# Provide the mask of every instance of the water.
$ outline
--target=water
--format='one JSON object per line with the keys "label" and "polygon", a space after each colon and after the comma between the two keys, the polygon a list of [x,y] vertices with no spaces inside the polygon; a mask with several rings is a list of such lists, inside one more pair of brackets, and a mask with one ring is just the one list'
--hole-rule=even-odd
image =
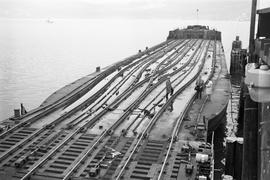
{"label": "water", "polygon": [[[94,71],[96,66],[104,67],[131,55],[137,53],[139,49],[152,46],[165,40],[169,30],[195,23],[195,21],[188,21],[159,19],[143,20],[119,19],[53,19],[54,23],[47,23],[45,19],[0,19],[0,27],[1,31],[0,36],[0,119],[7,118],[13,114],[13,109],[19,107],[19,103],[23,102],[27,110],[32,109],[38,106],[51,94],[58,89],[75,80]],[[201,21],[200,24],[205,24],[222,31],[222,40],[228,61],[232,42],[236,35],[240,35],[240,37],[243,41],[243,46],[247,47],[249,23],[245,22],[211,21]]]}
{"label": "water", "polygon": [[227,123],[226,128],[227,126],[226,132],[226,136],[230,137],[230,136],[234,137],[237,136],[238,126],[238,122],[239,105],[240,95],[241,87],[240,89],[241,79],[241,75],[239,74],[231,77],[231,98],[228,104],[227,113]]}
{"label": "water", "polygon": [[216,170],[215,173],[215,180],[220,180],[222,175],[223,173],[224,175],[224,169],[225,147],[225,142],[224,140],[226,136],[227,126],[228,126],[226,122],[227,121],[222,121],[226,123],[221,123],[214,132],[215,132],[214,137],[214,151],[215,159],[214,157],[215,162],[215,166],[214,166]]}

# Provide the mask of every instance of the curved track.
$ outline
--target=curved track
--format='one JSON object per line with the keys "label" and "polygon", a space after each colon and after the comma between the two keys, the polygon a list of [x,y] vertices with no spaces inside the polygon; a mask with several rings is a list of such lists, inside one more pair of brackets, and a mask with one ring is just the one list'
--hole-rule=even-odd
{"label": "curved track", "polygon": [[[122,64],[118,64],[103,72],[92,81],[87,86],[87,92],[83,87],[82,90],[86,92],[71,95],[72,101],[61,100],[50,108],[57,108],[61,113],[43,126],[39,126],[38,116],[45,116],[52,111],[44,111],[34,117],[19,124],[5,133],[1,134],[0,146],[6,147],[5,151],[0,152],[0,166],[15,167],[19,157],[26,158],[15,170],[14,179],[27,179],[33,176],[41,179],[47,177],[66,180],[72,177],[89,177],[90,168],[105,166],[99,176],[103,179],[119,179],[128,177],[128,169],[132,167],[132,160],[138,151],[143,151],[152,141],[152,136],[159,130],[155,127],[162,123],[162,117],[171,110],[172,105],[179,96],[188,90],[202,70],[211,41],[195,40],[189,40],[169,41],[149,50],[145,53]],[[173,122],[168,147],[158,179],[162,179],[162,175],[172,147],[184,114],[192,100],[191,98],[180,116]],[[165,97],[166,92],[165,82],[169,75],[175,92],[167,101]],[[167,143],[153,146],[160,146],[163,153]],[[118,150],[121,154],[114,157],[110,156]]]}
{"label": "curved track", "polygon": [[[160,48],[158,48],[152,53],[148,56],[138,60],[128,65],[118,72],[119,73],[115,72],[116,75],[112,76],[112,77],[104,86],[91,96],[90,97],[71,109],[68,113],[66,113],[55,119],[49,123],[45,123],[47,124],[40,128],[31,128],[29,131],[27,128],[26,133],[22,134],[18,140],[11,142],[7,143],[5,142],[11,138],[9,137],[4,137],[8,135],[12,136],[17,133],[13,131],[21,132],[25,132],[25,127],[29,126],[35,122],[36,120],[40,120],[39,115],[36,117],[22,123],[20,123],[1,135],[1,138],[0,145],[4,143],[5,143],[5,147],[6,151],[1,151],[4,153],[0,153],[0,159],[1,161],[15,151],[30,141],[39,134],[45,131],[46,129],[51,128],[62,122],[66,119],[73,115],[89,104],[93,103],[98,98],[100,94],[104,93],[108,87],[128,69],[132,67],[136,64],[138,64],[135,68],[136,70],[136,67],[140,67],[140,65],[147,63],[150,59],[152,63],[155,59],[164,55],[163,53],[160,53],[160,50],[167,47],[168,51],[169,51],[176,47],[180,42],[181,45],[182,41],[179,42],[173,42],[170,44],[166,44]],[[42,117],[44,112],[42,113]],[[23,138],[22,140],[20,139]]]}

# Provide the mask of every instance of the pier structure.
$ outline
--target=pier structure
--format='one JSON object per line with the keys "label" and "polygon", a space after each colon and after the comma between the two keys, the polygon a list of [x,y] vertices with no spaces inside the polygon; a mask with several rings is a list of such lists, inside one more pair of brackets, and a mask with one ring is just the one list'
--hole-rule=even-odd
{"label": "pier structure", "polygon": [[[232,127],[231,134],[226,138],[225,159],[225,163],[224,174],[238,180],[242,179],[243,147],[243,132],[244,108],[246,93],[243,92],[244,86],[245,66],[247,63],[247,50],[242,48],[242,42],[237,35],[236,38],[232,43],[230,65],[231,94],[230,109],[231,113],[232,113],[230,117],[233,124],[233,129]],[[234,118],[233,114],[237,115]]]}
{"label": "pier structure", "polygon": [[233,41],[232,46],[232,48],[230,56],[231,61],[230,62],[230,75],[234,78],[240,77],[244,75],[244,71],[243,70],[247,62],[246,63],[247,50],[242,48],[242,42],[237,35],[235,41]]}
{"label": "pier structure", "polygon": [[[261,9],[256,11],[256,1],[254,0],[252,9],[250,42],[249,46],[248,59],[246,66],[241,66],[242,78],[240,101],[239,117],[238,122],[243,122],[243,133],[239,133],[243,135],[243,156],[241,166],[239,164],[234,164],[234,168],[238,169],[242,168],[242,177],[238,176],[239,172],[238,170],[237,175],[230,171],[232,176],[236,179],[255,180],[259,179],[264,180],[270,179],[270,143],[269,145],[270,135],[269,121],[270,113],[270,36],[270,27],[268,22],[270,21],[270,8]],[[255,28],[256,12],[258,16],[257,32],[255,37]],[[237,62],[232,62],[233,67],[230,69],[238,69]],[[227,161],[231,162],[232,158]]]}
{"label": "pier structure", "polygon": [[[22,180],[31,179],[37,180],[44,179],[48,180],[89,179],[167,179],[214,179],[214,148],[213,143],[214,133],[210,133],[224,120],[229,96],[230,83],[224,53],[220,39],[220,31],[210,30],[204,26],[190,26],[194,33],[194,37],[186,37],[169,38],[165,41],[105,68],[98,68],[96,72],[80,79],[54,93],[37,108],[19,117],[11,117],[2,123],[11,126],[0,133],[0,179],[18,179]],[[199,76],[203,79],[203,87],[211,80],[213,84],[213,91],[210,101],[203,91],[201,99],[195,99],[198,93],[195,89],[196,81]],[[166,98],[166,82],[169,78],[174,92]],[[207,36],[197,36],[201,31],[206,32]]]}
{"label": "pier structure", "polygon": [[[270,158],[269,154],[270,152],[269,145],[270,133],[269,128],[270,100],[269,96],[270,92],[270,36],[269,32],[270,30],[269,22],[270,18],[270,8],[265,8],[267,9],[257,10],[258,18],[258,27],[256,37],[254,40],[254,50],[250,57],[250,63],[246,65],[245,70],[245,83],[248,89],[247,93],[248,93],[245,103],[244,122],[244,149],[243,164],[249,164],[244,162],[254,162],[252,167],[247,165],[243,166],[243,170],[242,179],[258,179],[265,180],[270,178]],[[252,171],[247,172],[246,168],[252,168]]]}

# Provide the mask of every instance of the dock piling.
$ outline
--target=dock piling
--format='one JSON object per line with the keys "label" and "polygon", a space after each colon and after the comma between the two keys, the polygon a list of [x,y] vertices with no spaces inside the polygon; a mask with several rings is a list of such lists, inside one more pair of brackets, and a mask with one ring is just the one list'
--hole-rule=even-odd
{"label": "dock piling", "polygon": [[242,179],[245,180],[257,180],[258,162],[257,154],[258,142],[258,103],[253,101],[248,93],[247,95],[246,93],[244,111],[245,111],[244,116],[244,129],[243,133],[244,139],[243,154],[242,175]]}

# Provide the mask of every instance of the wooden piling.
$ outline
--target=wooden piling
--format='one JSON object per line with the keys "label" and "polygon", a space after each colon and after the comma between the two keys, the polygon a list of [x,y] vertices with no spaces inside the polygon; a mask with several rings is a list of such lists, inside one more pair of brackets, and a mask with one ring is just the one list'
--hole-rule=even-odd
{"label": "wooden piling", "polygon": [[269,180],[270,178],[270,136],[270,102],[266,103],[262,103],[261,105],[260,112],[262,121],[260,123],[261,134],[260,139],[261,144],[260,149],[260,180]]}
{"label": "wooden piling", "polygon": [[241,180],[242,178],[241,179],[242,173],[243,153],[243,138],[237,138],[237,141],[235,143],[235,161],[234,168],[235,166],[234,173],[234,179],[237,180]]}
{"label": "wooden piling", "polygon": [[228,175],[232,176],[235,180],[241,180],[242,172],[242,158],[243,152],[242,154],[243,148],[243,138],[241,137],[227,137],[226,140],[226,157],[225,170],[225,174]]}
{"label": "wooden piling", "polygon": [[258,127],[258,103],[251,100],[249,93],[248,95],[247,93],[245,98],[244,115],[244,133],[243,131],[244,138],[243,153],[242,174],[242,179],[245,180],[257,180],[257,174],[258,160],[257,156],[258,148],[258,133],[257,135]]}
{"label": "wooden piling", "polygon": [[225,172],[226,175],[230,175],[232,176],[234,175],[234,171],[235,155],[235,142],[234,137],[227,137],[226,140],[226,155]]}
{"label": "wooden piling", "polygon": [[242,78],[240,87],[241,87],[240,95],[239,106],[238,118],[237,119],[238,123],[236,136],[241,137],[243,137],[243,133],[244,119],[244,109],[245,95],[248,90],[246,87],[245,83],[244,82],[243,78]]}
{"label": "wooden piling", "polygon": [[[257,0],[252,0],[251,13],[250,28],[249,43],[249,53],[252,54],[253,54],[254,48],[254,40],[255,30],[256,16]],[[252,58],[249,58],[249,62],[252,62]]]}

